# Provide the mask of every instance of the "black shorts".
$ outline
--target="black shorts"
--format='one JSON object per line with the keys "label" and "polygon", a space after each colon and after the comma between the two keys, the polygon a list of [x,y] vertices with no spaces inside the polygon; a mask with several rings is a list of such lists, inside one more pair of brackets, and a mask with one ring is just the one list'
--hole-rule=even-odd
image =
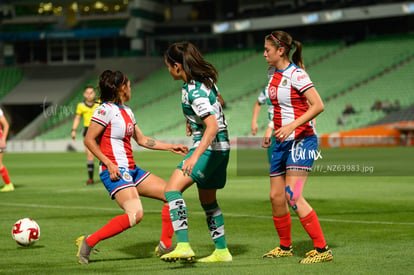
{"label": "black shorts", "polygon": [[88,129],[88,127],[84,127],[84,130],[83,128],[82,133],[83,137],[85,137],[87,133]]}

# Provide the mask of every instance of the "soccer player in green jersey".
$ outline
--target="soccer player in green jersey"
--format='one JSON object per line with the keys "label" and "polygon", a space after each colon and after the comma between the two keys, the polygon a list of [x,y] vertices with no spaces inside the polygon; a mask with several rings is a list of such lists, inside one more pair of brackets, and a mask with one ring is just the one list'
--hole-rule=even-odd
{"label": "soccer player in green jersey", "polygon": [[187,208],[181,193],[194,183],[197,185],[200,203],[205,212],[207,223],[215,248],[214,252],[209,256],[199,259],[198,262],[227,262],[232,261],[232,256],[227,247],[225,236],[223,215],[217,202],[216,195],[217,189],[224,188],[226,181],[226,171],[229,158],[230,146],[226,121],[223,113],[221,96],[216,85],[218,74],[216,68],[210,63],[206,61],[199,51],[193,44],[186,42],[179,42],[171,45],[165,53],[165,62],[173,79],[184,81],[181,100],[183,113],[191,129],[187,128],[187,135],[193,135],[193,145],[189,152],[173,173],[166,187],[165,195],[170,207],[170,214],[177,240],[177,245],[174,251],[161,256],[162,261],[173,262],[180,260],[190,262],[194,261],[195,255],[189,243],[188,230]]}

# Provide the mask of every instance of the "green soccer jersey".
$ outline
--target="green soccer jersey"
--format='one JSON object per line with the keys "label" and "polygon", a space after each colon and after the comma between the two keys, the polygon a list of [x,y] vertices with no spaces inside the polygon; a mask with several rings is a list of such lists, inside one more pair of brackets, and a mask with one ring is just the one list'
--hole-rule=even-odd
{"label": "green soccer jersey", "polygon": [[183,85],[182,92],[182,108],[184,115],[191,126],[194,144],[193,148],[198,146],[203,135],[206,127],[205,123],[203,122],[203,118],[209,115],[215,115],[218,125],[219,130],[215,138],[207,149],[216,151],[229,150],[230,146],[227,130],[227,125],[221,104],[218,98],[218,89],[215,85],[209,90],[202,82],[192,81]]}

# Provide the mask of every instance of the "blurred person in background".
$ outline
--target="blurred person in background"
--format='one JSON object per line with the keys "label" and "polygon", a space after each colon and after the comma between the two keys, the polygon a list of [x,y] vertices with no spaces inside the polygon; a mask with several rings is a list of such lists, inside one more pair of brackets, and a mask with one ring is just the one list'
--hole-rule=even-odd
{"label": "blurred person in background", "polygon": [[[96,101],[96,94],[95,89],[91,86],[86,86],[83,95],[85,101],[78,103],[76,110],[76,114],[73,122],[71,134],[72,139],[75,140],[76,136],[76,131],[79,125],[82,118],[83,118],[83,123],[84,129],[83,127],[82,133],[83,137],[85,137],[89,127],[92,115],[95,110],[100,104]],[[87,165],[88,179],[86,184],[89,185],[94,183],[94,156],[87,147],[85,149],[87,157]]]}
{"label": "blurred person in background", "polygon": [[[269,128],[273,129],[273,106],[268,97],[267,87],[265,87],[260,93],[253,107],[253,112],[251,124],[251,132],[253,136],[255,136],[259,130],[258,127],[257,121],[260,110],[262,105],[266,104],[267,108],[268,124],[268,130]],[[274,73],[275,69],[274,67],[269,67],[268,72],[269,81],[270,81]],[[273,146],[271,146],[267,148],[267,154],[269,163],[270,163]],[[269,135],[273,139],[271,144],[273,145],[275,140],[274,136],[270,133]]]}

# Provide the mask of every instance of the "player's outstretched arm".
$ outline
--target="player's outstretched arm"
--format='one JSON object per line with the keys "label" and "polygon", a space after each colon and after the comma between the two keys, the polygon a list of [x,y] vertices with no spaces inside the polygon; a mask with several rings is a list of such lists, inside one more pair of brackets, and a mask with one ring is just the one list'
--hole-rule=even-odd
{"label": "player's outstretched arm", "polygon": [[148,137],[144,135],[138,126],[139,125],[135,125],[135,129],[133,138],[137,143],[139,145],[148,149],[157,150],[162,150],[171,151],[171,152],[185,156],[188,152],[189,150],[187,146],[179,144],[173,144],[161,142],[154,139]]}

